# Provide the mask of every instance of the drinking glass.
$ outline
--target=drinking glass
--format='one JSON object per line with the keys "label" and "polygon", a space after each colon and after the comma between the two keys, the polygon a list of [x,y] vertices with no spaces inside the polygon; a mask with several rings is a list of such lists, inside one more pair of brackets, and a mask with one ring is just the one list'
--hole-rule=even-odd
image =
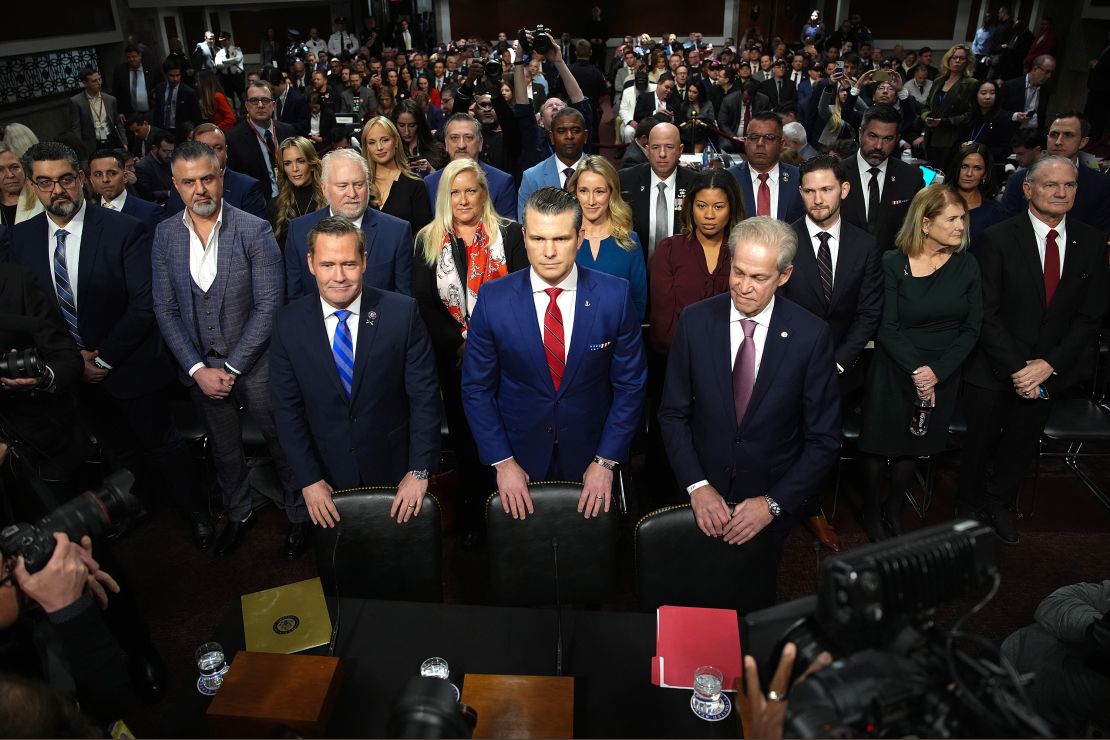
{"label": "drinking glass", "polygon": [[208,642],[200,646],[195,652],[195,658],[200,674],[197,685],[199,692],[211,695],[216,693],[222,684],[225,675],[229,668],[225,659],[224,648],[217,642]]}
{"label": "drinking glass", "polygon": [[420,671],[421,676],[437,678],[445,680],[449,678],[449,666],[447,661],[440,657],[431,657],[422,663]]}
{"label": "drinking glass", "polygon": [[722,699],[723,672],[714,666],[701,666],[694,671],[694,690],[691,705],[695,713],[699,716],[708,718],[720,713],[724,706]]}

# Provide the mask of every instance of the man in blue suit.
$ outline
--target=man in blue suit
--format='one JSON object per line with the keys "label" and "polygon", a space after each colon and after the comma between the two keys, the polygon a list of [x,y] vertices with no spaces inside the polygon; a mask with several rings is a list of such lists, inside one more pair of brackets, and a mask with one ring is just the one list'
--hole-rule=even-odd
{"label": "man in blue suit", "polygon": [[254,522],[251,491],[241,433],[240,408],[245,410],[263,433],[283,488],[285,512],[291,524],[282,553],[292,560],[304,551],[308,518],[301,493],[293,488],[293,479],[277,438],[269,385],[268,348],[274,318],[285,290],[281,255],[269,224],[227,204],[221,197],[221,173],[217,156],[209,146],[195,141],[178,146],[172,162],[175,186],[188,206],[182,216],[165,220],[157,229],[152,250],[154,312],[166,344],[173,353],[196,410],[206,427],[219,485],[227,512],[227,522],[215,540],[216,555],[227,555],[235,549]]}
{"label": "man in blue suit", "polygon": [[768,111],[753,114],[745,131],[744,144],[746,160],[728,170],[737,179],[747,216],[766,215],[786,223],[792,223],[806,214],[799,190],[799,168],[779,161],[783,145],[783,122],[778,114]]}
{"label": "man in blue suit", "polygon": [[783,544],[797,511],[835,465],[839,455],[841,418],[832,334],[827,323],[774,292],[790,279],[797,240],[792,228],[767,216],[741,221],[730,234],[732,261],[729,292],[691,305],[683,312],[669,357],[659,421],[670,462],[679,484],[686,488],[698,526],[705,534],[748,549],[753,568],[723,577],[745,579],[745,593],[737,609],[754,610],[774,604],[776,574]]}
{"label": "man in blue suit", "polygon": [[115,149],[102,149],[95,152],[89,160],[89,178],[92,189],[96,195],[92,202],[109,209],[131,216],[145,225],[149,236],[152,237],[156,227],[166,216],[165,210],[156,204],[142,199],[128,190],[126,186],[126,173],[124,151]]}
{"label": "man in blue suit", "polygon": [[332,489],[365,485],[398,486],[390,514],[401,524],[420,514],[430,472],[437,464],[441,429],[439,388],[431,344],[414,299],[364,285],[363,274],[366,267],[365,232],[343,216],[331,216],[318,222],[308,234],[308,261],[320,295],[307,295],[280,309],[275,320],[270,359],[271,384],[278,435],[293,472],[295,486],[301,490],[312,522],[323,527],[333,526],[340,519],[332,501]]}
{"label": "man in blue suit", "polygon": [[471,317],[462,367],[462,401],[483,463],[495,466],[503,510],[521,520],[534,511],[527,487],[528,480],[583,480],[579,509],[588,518],[609,509],[614,466],[625,460],[641,414],[647,375],[639,322],[627,281],[575,266],[575,255],[584,238],[581,209],[575,196],[557,188],[541,188],[526,203],[524,230],[530,268],[486,284]]}
{"label": "man in blue suit", "polygon": [[[478,159],[484,146],[480,122],[466,114],[458,113],[447,118],[444,129],[444,142],[451,159],[468,158],[476,160],[486,174],[490,192],[496,212],[502,217],[514,220],[518,219],[516,187],[512,176]],[[434,172],[424,179],[434,211],[438,188],[443,169]]]}
{"label": "man in blue suit", "polygon": [[517,200],[518,214],[523,214],[525,204],[532,193],[542,187],[553,187],[562,188],[581,160],[589,132],[585,118],[576,108],[566,107],[556,112],[551,118],[550,137],[554,152],[551,156],[524,172]]}
{"label": "man in blue suit", "polygon": [[290,224],[285,250],[286,292],[289,301],[317,292],[317,282],[308,265],[308,238],[312,228],[329,216],[341,215],[355,223],[365,234],[366,266],[363,278],[365,286],[412,295],[412,272],[413,240],[411,226],[405,221],[368,207],[370,182],[366,160],[353,149],[339,149],[327,154],[322,161],[321,185],[330,207],[294,219]]}
{"label": "man in blue suit", "polygon": [[50,142],[33,145],[25,154],[23,166],[45,211],[12,229],[10,259],[30,269],[66,324],[83,360],[83,381],[77,394],[83,416],[102,443],[111,464],[136,471],[143,493],[152,497],[168,494],[184,516],[190,516],[195,543],[203,550],[210,544],[213,534],[203,497],[195,487],[187,452],[168,411],[168,387],[174,378],[172,363],[164,350],[154,317],[151,293],[151,234],[139,220],[83,201],[83,175],[74,152],[65,145]]}
{"label": "man in blue suit", "polygon": [[[227,167],[228,149],[224,132],[212,123],[203,123],[194,129],[194,140],[206,144],[215,152],[222,171],[223,191],[223,199],[227,204],[264,220],[268,219],[267,198],[262,184],[254,178]],[[172,189],[166,205],[167,215],[177,214],[184,210],[185,206],[177,190]]]}

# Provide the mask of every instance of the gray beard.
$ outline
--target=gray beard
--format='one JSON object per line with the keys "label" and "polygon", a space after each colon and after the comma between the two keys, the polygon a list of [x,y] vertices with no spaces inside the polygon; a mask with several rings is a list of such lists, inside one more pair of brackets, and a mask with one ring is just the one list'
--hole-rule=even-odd
{"label": "gray beard", "polygon": [[212,215],[217,209],[219,204],[215,199],[206,204],[197,204],[195,203],[190,205],[190,210],[198,216],[206,218]]}
{"label": "gray beard", "polygon": [[61,200],[51,202],[50,205],[46,206],[46,210],[53,215],[63,218],[68,218],[75,214],[80,207],[79,203],[71,201],[62,201]]}

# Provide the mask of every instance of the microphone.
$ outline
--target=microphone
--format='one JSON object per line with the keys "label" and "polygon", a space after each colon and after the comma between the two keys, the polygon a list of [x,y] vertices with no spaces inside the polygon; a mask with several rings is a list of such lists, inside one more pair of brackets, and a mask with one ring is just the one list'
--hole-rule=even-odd
{"label": "microphone", "polygon": [[335,618],[331,635],[329,640],[327,654],[330,657],[334,656],[335,648],[339,632],[341,619],[341,605],[339,587],[339,576],[335,569],[336,561],[336,554],[342,530],[337,525],[336,530],[336,534],[331,557],[331,565],[333,576],[335,580],[335,589],[336,609]]}
{"label": "microphone", "polygon": [[558,560],[558,545],[557,538],[553,537],[551,542],[553,551],[555,587],[556,615],[556,676],[563,676],[563,640],[561,614],[560,585],[559,581]]}

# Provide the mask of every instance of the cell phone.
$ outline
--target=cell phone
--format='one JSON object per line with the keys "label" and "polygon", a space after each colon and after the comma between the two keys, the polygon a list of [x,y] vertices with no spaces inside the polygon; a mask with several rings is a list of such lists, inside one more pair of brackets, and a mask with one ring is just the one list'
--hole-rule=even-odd
{"label": "cell phone", "polygon": [[844,64],[843,60],[838,60],[836,63],[836,72],[842,74],[844,73]]}
{"label": "cell phone", "polygon": [[888,70],[879,70],[873,74],[872,81],[878,83],[887,82],[893,79],[893,74]]}

